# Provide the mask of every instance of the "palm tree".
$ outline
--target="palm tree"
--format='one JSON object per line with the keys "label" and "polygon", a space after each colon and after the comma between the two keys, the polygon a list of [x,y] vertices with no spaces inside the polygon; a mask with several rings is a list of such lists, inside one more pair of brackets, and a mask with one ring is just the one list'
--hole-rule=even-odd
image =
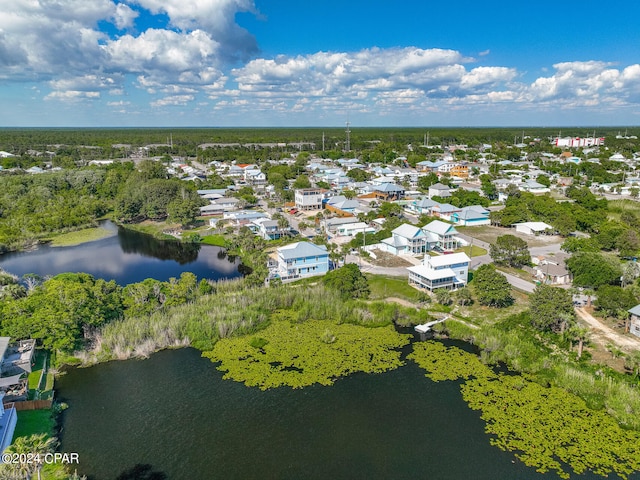
{"label": "palm tree", "polygon": [[577,358],[580,359],[583,352],[584,343],[588,341],[590,332],[591,331],[587,328],[579,325],[575,325],[569,329],[569,334],[572,341],[578,341],[578,347]]}
{"label": "palm tree", "polygon": [[[36,459],[41,455],[52,452],[57,444],[57,440],[44,433],[40,434],[36,434],[26,437],[17,437],[14,441],[5,451],[6,453],[27,454],[35,454]],[[8,478],[17,478],[30,480],[35,472],[40,480],[40,471],[43,465],[41,461],[34,463],[27,463],[7,464],[8,470],[4,471],[10,474]]]}

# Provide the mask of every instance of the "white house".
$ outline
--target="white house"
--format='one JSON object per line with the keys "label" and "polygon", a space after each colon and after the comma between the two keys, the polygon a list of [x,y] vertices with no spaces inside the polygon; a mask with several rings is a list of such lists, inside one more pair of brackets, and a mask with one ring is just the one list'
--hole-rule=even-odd
{"label": "white house", "polygon": [[392,237],[380,241],[381,249],[386,251],[395,255],[407,254],[412,255],[423,253],[427,251],[427,236],[421,228],[408,224],[403,224],[392,231]]}
{"label": "white house", "polygon": [[523,233],[529,235],[537,235],[553,227],[543,222],[522,222],[520,223],[514,223],[513,226],[515,226],[516,232]]}
{"label": "white house", "polygon": [[309,188],[305,189],[299,189],[295,190],[295,205],[298,210],[306,211],[313,210],[321,210],[324,190],[315,188]]}
{"label": "white house", "polygon": [[452,251],[459,247],[459,241],[457,237],[458,232],[453,225],[437,220],[435,220],[422,227],[422,229],[427,236],[428,246],[429,251],[430,250]]}
{"label": "white house", "polygon": [[409,275],[409,284],[417,288],[424,289],[432,291],[438,288],[455,289],[466,286],[468,279],[468,273],[470,258],[464,253],[455,253],[455,254],[435,256],[426,255],[422,265],[408,267]]}
{"label": "white house", "polygon": [[362,222],[352,222],[339,225],[336,228],[336,233],[341,236],[354,236],[360,233],[375,233],[375,229],[366,223]]}
{"label": "white house", "polygon": [[277,273],[282,277],[306,277],[310,276],[323,275],[329,271],[329,258],[326,246],[322,245],[316,245],[309,242],[303,241],[281,247],[276,250],[277,266]]}

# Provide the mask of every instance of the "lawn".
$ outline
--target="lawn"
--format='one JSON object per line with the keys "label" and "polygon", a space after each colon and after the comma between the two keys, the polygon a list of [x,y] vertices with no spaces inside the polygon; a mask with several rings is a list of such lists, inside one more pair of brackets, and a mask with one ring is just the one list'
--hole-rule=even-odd
{"label": "lawn", "polygon": [[456,250],[455,249],[455,253],[461,253],[461,252],[465,253],[470,257],[474,257],[486,255],[489,252],[483,248],[479,247],[475,245],[469,245],[471,246],[462,247]]}
{"label": "lawn", "polygon": [[514,299],[514,304],[506,308],[501,308],[489,307],[480,305],[477,301],[472,306],[457,307],[456,316],[460,316],[467,319],[471,322],[479,325],[486,324],[493,324],[510,316],[521,312],[525,310],[529,307],[529,299],[528,295],[518,291],[512,290],[512,295]]}
{"label": "lawn", "polygon": [[[28,387],[29,391],[28,396],[30,400],[36,399],[36,393],[39,389],[40,391],[39,399],[47,399],[51,398],[53,394],[54,378],[53,374],[48,371],[45,375],[42,384],[39,383],[45,359],[47,356],[46,352],[40,350],[36,350],[35,357],[35,365],[28,378]],[[47,360],[47,369],[49,366]]]}
{"label": "lawn", "polygon": [[214,235],[210,235],[202,236],[202,238],[201,243],[214,246],[225,247],[226,245],[225,237],[223,235],[217,234],[212,234]]}
{"label": "lawn", "polygon": [[513,235],[525,241],[530,248],[535,247],[544,246],[555,243],[561,243],[563,239],[557,236],[532,236],[517,232],[514,228],[497,227],[488,225],[482,225],[484,226],[463,227],[465,226],[456,227],[456,230],[467,235],[490,244],[494,243],[499,236],[507,235]]}
{"label": "lawn", "polygon": [[56,247],[67,246],[73,246],[105,238],[115,234],[115,232],[101,227],[95,227],[61,234],[50,238],[52,246]]}
{"label": "lawn", "polygon": [[423,294],[414,288],[409,286],[406,278],[401,278],[378,275],[366,274],[371,292],[370,297],[373,300],[379,300],[391,297],[401,298],[413,302],[417,302],[421,300]]}
{"label": "lawn", "polygon": [[45,433],[52,436],[55,423],[53,417],[53,413],[51,409],[43,409],[39,410],[26,410],[17,412],[18,418],[16,428],[14,434],[14,438],[36,434]]}
{"label": "lawn", "polygon": [[163,233],[163,231],[180,229],[180,224],[171,224],[164,222],[155,222],[147,220],[138,224],[127,224],[123,225],[125,228],[149,235],[150,235],[158,239],[171,240],[178,240],[174,237]]}

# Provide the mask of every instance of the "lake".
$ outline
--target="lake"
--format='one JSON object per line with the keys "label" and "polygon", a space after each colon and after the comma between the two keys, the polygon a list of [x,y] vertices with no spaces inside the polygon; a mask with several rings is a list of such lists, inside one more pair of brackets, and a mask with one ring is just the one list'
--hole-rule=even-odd
{"label": "lake", "polygon": [[237,277],[241,275],[238,270],[239,263],[238,259],[230,260],[222,248],[213,246],[158,240],[149,235],[121,228],[108,221],[100,225],[112,231],[113,235],[99,240],[69,247],[54,247],[43,245],[32,251],[7,253],[0,256],[0,267],[19,276],[29,273],[34,273],[43,276],[69,272],[86,272],[98,278],[115,281],[121,285],[138,282],[148,278],[165,281],[172,277],[179,277],[182,272],[192,272],[199,278],[206,278],[214,280]]}
{"label": "lake", "polygon": [[[72,369],[56,381],[57,398],[70,406],[62,415],[61,452],[79,452],[80,472],[95,480],[144,478],[180,480],[251,479],[438,479],[455,480],[558,479],[553,473],[543,475],[524,465],[511,454],[491,446],[479,413],[470,409],[462,399],[457,382],[433,382],[411,361],[397,370],[377,375],[357,374],[339,380],[331,387],[317,386],[296,390],[285,387],[264,392],[229,380],[222,380],[222,374],[194,348],[158,352],[149,359],[112,362],[84,369]],[[590,474],[574,478],[603,478]]]}

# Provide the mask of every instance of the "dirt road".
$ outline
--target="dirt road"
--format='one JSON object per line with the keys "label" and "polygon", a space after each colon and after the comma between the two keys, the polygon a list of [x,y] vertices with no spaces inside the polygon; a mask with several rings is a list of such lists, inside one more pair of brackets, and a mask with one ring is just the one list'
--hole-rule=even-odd
{"label": "dirt road", "polygon": [[575,310],[578,316],[591,327],[593,336],[592,339],[604,346],[610,342],[628,352],[640,349],[640,340],[630,336],[621,335],[609,327],[605,325],[583,308],[576,308]]}

